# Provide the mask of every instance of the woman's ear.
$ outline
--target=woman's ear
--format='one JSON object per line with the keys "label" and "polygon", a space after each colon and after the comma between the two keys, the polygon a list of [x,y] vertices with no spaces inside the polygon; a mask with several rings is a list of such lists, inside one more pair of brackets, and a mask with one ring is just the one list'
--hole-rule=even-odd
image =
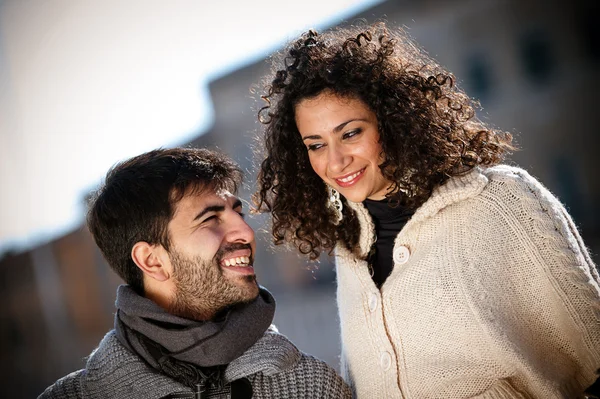
{"label": "woman's ear", "polygon": [[145,276],[161,282],[170,279],[170,270],[167,259],[164,255],[164,248],[159,244],[152,245],[144,241],[140,241],[135,244],[132,249],[131,254],[132,259],[137,266],[141,269]]}

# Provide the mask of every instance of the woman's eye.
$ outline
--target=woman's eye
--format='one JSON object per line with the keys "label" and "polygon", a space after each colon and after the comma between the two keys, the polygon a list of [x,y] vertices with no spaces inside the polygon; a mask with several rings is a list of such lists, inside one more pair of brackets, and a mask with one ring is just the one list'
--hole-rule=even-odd
{"label": "woman's eye", "polygon": [[356,130],[352,130],[343,134],[342,138],[344,139],[348,139],[353,137],[361,133],[362,131],[362,129],[354,129]]}
{"label": "woman's eye", "polygon": [[307,146],[307,149],[310,151],[315,151],[323,147],[323,144],[317,143],[319,144],[311,144]]}

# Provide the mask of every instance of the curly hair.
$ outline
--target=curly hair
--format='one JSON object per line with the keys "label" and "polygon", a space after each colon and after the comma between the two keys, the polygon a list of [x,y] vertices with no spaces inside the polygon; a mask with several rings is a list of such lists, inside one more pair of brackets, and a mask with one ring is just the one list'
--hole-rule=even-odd
{"label": "curly hair", "polygon": [[386,195],[391,201],[414,210],[429,198],[434,188],[453,176],[466,173],[477,165],[489,166],[499,163],[509,151],[513,150],[511,134],[489,128],[475,116],[476,103],[455,85],[455,78],[430,58],[402,30],[389,30],[383,22],[365,27],[356,26],[336,29],[321,35],[311,29],[272,58],[272,73],[265,78],[265,94],[261,97],[267,104],[258,111],[258,118],[264,128],[263,137],[259,137],[258,187],[252,198],[257,212],[272,212],[272,233],[275,244],[291,243],[314,261],[324,249],[330,252],[339,240],[349,248],[354,248],[359,236],[358,222],[352,211],[345,205],[342,222],[336,226],[333,213],[327,205],[326,185],[312,168],[295,121],[295,108],[303,100],[313,98],[326,90],[340,97],[362,100],[377,117],[380,142],[385,160],[380,166],[383,176],[392,183],[392,191]]}

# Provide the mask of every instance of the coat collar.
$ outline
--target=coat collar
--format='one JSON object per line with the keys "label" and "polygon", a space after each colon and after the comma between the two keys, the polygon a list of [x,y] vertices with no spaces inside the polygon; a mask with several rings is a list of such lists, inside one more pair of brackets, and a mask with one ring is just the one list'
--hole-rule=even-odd
{"label": "coat collar", "polygon": [[[442,185],[434,189],[431,196],[422,206],[418,208],[414,214],[404,227],[406,229],[413,225],[432,217],[445,208],[451,205],[476,196],[480,193],[488,183],[488,179],[485,174],[485,170],[479,167],[475,167],[470,171],[463,175],[452,177]],[[366,208],[362,203],[358,203],[347,201],[348,206],[355,212],[359,220],[361,228],[359,240],[360,249],[359,256],[365,258],[376,239],[374,225],[370,216]]]}
{"label": "coat collar", "polygon": [[[106,384],[112,384],[111,388],[112,392],[118,392],[117,397],[130,397],[161,398],[175,392],[188,392],[189,388],[156,371],[144,362],[143,359],[131,352],[117,340],[115,331],[111,330],[104,338],[88,359],[85,373],[80,382],[91,399],[104,397],[107,388]],[[243,377],[247,377],[259,373],[269,376],[292,369],[297,365],[302,356],[301,352],[284,336],[278,333],[273,324],[258,341],[243,354],[228,365],[225,371],[225,379],[230,382]],[[114,384],[113,375],[116,374],[129,374],[131,378],[120,380],[119,384]],[[140,378],[145,379],[144,383],[140,383]]]}

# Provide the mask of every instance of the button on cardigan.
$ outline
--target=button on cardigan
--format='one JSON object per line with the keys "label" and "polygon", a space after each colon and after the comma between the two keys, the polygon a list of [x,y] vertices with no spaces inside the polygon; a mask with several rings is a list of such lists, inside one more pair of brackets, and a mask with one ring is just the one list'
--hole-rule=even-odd
{"label": "button on cardigan", "polygon": [[349,203],[356,213],[361,227],[359,245],[351,251],[340,244],[336,247],[337,295],[342,337],[342,370],[359,398],[576,398],[595,381],[600,364],[600,293],[598,273],[572,220],[558,200],[523,169],[501,165],[486,169],[476,168],[464,176],[452,178],[434,191],[430,199],[419,208],[394,240],[394,270],[379,291],[371,279],[365,259],[374,240],[374,226],[366,209],[359,203]]}

